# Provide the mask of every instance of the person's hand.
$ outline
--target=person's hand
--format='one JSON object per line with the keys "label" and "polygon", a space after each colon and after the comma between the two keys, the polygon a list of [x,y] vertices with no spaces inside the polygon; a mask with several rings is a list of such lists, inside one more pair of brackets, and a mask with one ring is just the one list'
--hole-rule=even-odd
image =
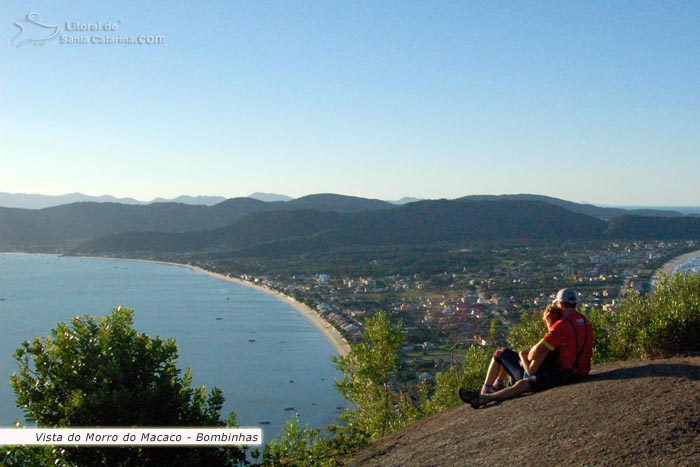
{"label": "person's hand", "polygon": [[559,320],[562,318],[561,309],[556,305],[548,305],[543,314],[543,321],[546,326],[548,330]]}

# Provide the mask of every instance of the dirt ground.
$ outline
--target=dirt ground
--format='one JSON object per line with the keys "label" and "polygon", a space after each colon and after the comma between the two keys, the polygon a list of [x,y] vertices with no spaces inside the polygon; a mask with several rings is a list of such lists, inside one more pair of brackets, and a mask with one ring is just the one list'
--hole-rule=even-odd
{"label": "dirt ground", "polygon": [[700,466],[700,356],[689,356],[653,360],[618,362],[594,367],[589,380],[475,410],[466,404],[427,418],[401,431],[380,440],[348,461],[346,465],[356,467],[413,466],[417,467],[502,466]]}

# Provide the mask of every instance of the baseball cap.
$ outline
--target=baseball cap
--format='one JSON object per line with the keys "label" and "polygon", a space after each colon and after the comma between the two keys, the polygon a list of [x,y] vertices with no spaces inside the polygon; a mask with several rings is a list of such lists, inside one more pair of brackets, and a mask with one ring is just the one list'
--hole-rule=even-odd
{"label": "baseball cap", "polygon": [[577,296],[576,292],[572,289],[568,288],[563,289],[559,290],[555,299],[552,303],[556,305],[562,303],[577,304]]}

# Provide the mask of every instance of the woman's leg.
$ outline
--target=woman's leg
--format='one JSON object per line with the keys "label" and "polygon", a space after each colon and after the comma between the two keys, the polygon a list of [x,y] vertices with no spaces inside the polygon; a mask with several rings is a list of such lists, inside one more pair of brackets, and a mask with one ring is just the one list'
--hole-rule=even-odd
{"label": "woman's leg", "polygon": [[493,388],[493,384],[497,377],[498,377],[503,373],[505,373],[505,370],[501,364],[494,358],[492,358],[490,363],[484,383],[481,389],[481,394],[485,394],[490,393]]}

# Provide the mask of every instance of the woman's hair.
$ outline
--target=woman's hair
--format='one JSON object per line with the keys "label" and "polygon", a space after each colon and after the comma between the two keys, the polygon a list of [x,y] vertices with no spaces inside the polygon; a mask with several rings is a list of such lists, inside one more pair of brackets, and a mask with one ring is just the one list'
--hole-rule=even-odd
{"label": "woman's hair", "polygon": [[544,310],[543,317],[543,321],[549,330],[557,321],[559,321],[563,316],[560,308],[554,305],[550,305]]}

